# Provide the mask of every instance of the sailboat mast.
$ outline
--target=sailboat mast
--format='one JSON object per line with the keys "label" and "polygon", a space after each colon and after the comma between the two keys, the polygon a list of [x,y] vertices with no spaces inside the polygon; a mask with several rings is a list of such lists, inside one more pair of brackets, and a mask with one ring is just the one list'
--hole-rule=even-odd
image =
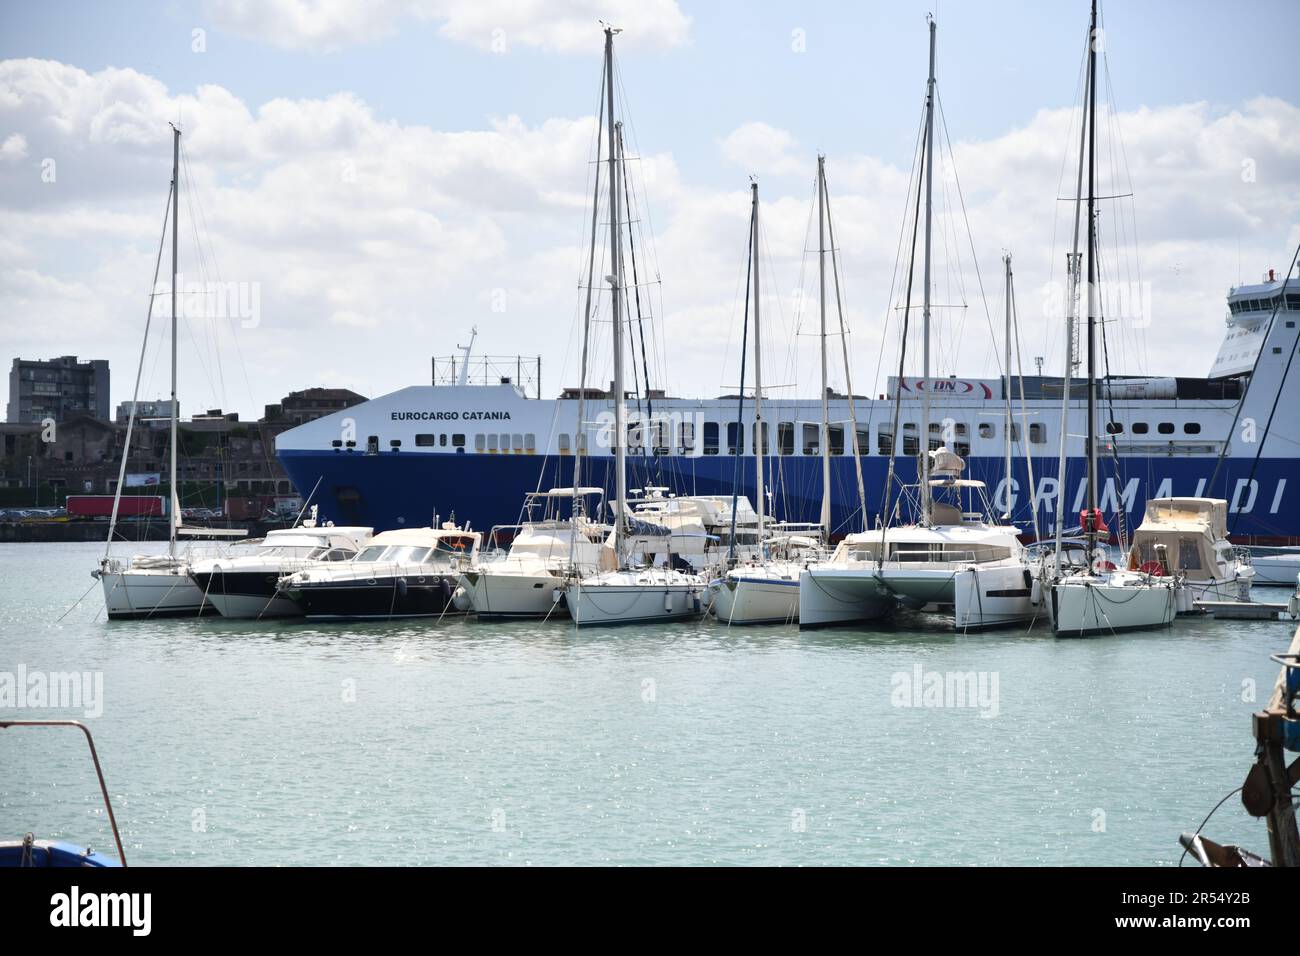
{"label": "sailboat mast", "polygon": [[176,528],[180,521],[179,495],[177,485],[178,404],[177,399],[177,350],[178,334],[177,301],[178,264],[179,154],[180,130],[172,125],[173,131],[172,227],[171,321],[171,386],[170,459],[169,482],[172,512],[169,523],[169,555],[175,558],[176,542]]}
{"label": "sailboat mast", "polygon": [[[1088,126],[1089,130],[1088,147],[1087,242],[1087,295],[1088,307],[1087,330],[1087,370],[1088,376],[1087,415],[1088,509],[1094,514],[1098,506],[1097,479],[1098,472],[1095,429],[1096,397],[1095,334],[1097,305],[1096,282],[1095,158],[1096,78],[1096,0],[1092,1],[1089,40]],[[1096,530],[1087,530],[1089,555],[1096,544]]]}
{"label": "sailboat mast", "polygon": [[831,531],[830,468],[829,429],[828,368],[826,341],[826,306],[825,247],[824,156],[818,155],[819,288],[820,294],[820,355],[822,419],[820,429],[820,447],[822,455],[822,494],[820,522],[827,537]]}
{"label": "sailboat mast", "polygon": [[1012,380],[1011,369],[1012,347],[1012,308],[1011,304],[1012,284],[1011,254],[1004,255],[1005,281],[1004,384],[1005,414],[1005,430],[1004,434],[1005,454],[1005,518],[1009,521],[1012,511],[1012,437],[1014,426],[1012,403]]}
{"label": "sailboat mast", "polygon": [[609,178],[610,254],[610,274],[608,278],[611,286],[613,356],[614,442],[616,478],[615,553],[620,562],[623,554],[627,503],[626,470],[626,413],[623,379],[623,354],[621,308],[622,277],[619,235],[619,218],[617,162],[615,138],[613,62],[613,38],[616,31],[610,27],[606,27],[605,57]]}
{"label": "sailboat mast", "polygon": [[[762,381],[760,299],[759,234],[759,209],[758,184],[752,181],[752,241],[751,246],[754,304],[754,351],[755,385],[753,440],[756,465],[756,498],[757,528],[760,545],[763,539],[765,506],[764,473],[766,435],[762,412]],[[738,439],[743,442],[743,435]]]}
{"label": "sailboat mast", "polygon": [[920,447],[922,465],[920,494],[922,526],[929,526],[931,519],[931,508],[929,443],[931,398],[930,382],[931,370],[931,287],[933,180],[936,24],[932,17],[929,22],[929,70],[926,101],[926,172],[923,296],[923,360],[922,413]]}

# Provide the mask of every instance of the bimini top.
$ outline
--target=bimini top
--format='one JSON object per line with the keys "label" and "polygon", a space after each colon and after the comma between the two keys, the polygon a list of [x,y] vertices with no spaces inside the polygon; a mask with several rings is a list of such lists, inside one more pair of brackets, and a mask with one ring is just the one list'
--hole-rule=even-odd
{"label": "bimini top", "polygon": [[1172,497],[1168,498],[1149,499],[1146,503],[1144,518],[1138,531],[1206,530],[1214,539],[1227,537],[1227,520],[1228,501],[1221,499],[1189,497]]}

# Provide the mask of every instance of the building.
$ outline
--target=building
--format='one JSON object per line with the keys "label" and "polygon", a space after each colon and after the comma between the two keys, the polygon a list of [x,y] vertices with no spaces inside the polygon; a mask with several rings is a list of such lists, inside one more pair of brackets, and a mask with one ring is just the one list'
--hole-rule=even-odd
{"label": "building", "polygon": [[88,415],[104,421],[109,420],[109,366],[106,360],[78,361],[77,356],[64,356],[49,360],[14,359],[10,373],[7,419],[8,423],[32,423],[50,419],[61,423],[77,415]]}
{"label": "building", "polygon": [[147,420],[154,424],[158,421],[168,423],[172,415],[172,403],[170,399],[157,399],[145,401],[123,401],[119,403],[116,412],[115,420],[120,423],[125,423],[129,420],[133,406],[135,410],[137,423]]}

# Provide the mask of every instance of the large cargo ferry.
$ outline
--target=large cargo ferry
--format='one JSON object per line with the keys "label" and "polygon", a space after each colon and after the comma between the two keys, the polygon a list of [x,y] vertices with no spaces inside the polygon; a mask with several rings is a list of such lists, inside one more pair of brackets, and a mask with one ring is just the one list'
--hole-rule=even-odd
{"label": "large cargo ferry", "polygon": [[[608,391],[568,389],[555,399],[539,397],[533,361],[474,358],[435,361],[433,384],[407,387],[287,431],[277,439],[277,453],[298,489],[336,523],[385,529],[427,525],[435,513],[482,529],[515,523],[526,492],[576,484],[612,487],[612,397]],[[1225,497],[1234,541],[1291,545],[1299,540],[1300,393],[1288,371],[1300,337],[1300,281],[1270,274],[1261,282],[1230,289],[1224,338],[1206,378],[1111,377],[1098,387],[1104,422],[1102,509],[1136,527],[1149,497]],[[968,476],[986,481],[996,504],[1028,533],[1053,534],[1060,515],[1066,529],[1076,526],[1085,496],[1085,394],[1081,382],[1071,384],[1064,481],[1058,463],[1063,385],[1059,378],[1025,376],[1023,418],[1019,399],[1022,380],[1014,375],[1009,382],[1016,403],[1011,476],[1006,476],[1004,400],[1007,379],[890,379],[887,396],[853,399],[870,527],[878,518],[891,456],[898,477],[914,480],[920,443],[920,393],[932,391],[931,447],[945,443],[968,461]],[[690,399],[629,393],[629,485],[662,486],[677,494],[754,494],[752,409],[730,397]],[[766,400],[769,512],[788,521],[817,522],[821,503],[821,398]],[[832,533],[838,535],[863,527],[848,424],[831,424]],[[830,422],[850,422],[849,398],[836,394],[830,402]],[[893,435],[894,396],[900,401],[898,436]]]}

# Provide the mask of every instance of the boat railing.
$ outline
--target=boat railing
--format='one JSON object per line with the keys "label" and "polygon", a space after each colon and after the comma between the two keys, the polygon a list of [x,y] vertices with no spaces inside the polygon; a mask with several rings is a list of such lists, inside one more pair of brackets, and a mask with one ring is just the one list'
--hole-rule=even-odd
{"label": "boat railing", "polygon": [[85,736],[90,752],[119,857],[122,867],[127,865],[120,834],[97,752],[90,730],[85,724],[75,720],[0,720],[0,729],[44,727],[66,727],[79,729]]}

